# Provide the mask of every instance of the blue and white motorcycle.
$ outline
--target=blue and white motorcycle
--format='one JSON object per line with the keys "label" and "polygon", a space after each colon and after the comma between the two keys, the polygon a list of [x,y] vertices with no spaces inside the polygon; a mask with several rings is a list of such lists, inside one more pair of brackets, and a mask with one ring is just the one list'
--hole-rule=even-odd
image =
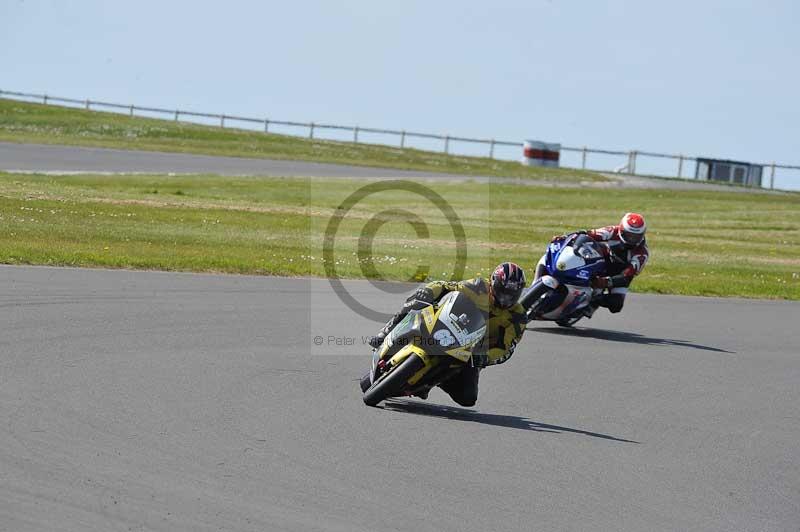
{"label": "blue and white motorcycle", "polygon": [[592,288],[591,281],[594,277],[606,275],[610,257],[608,244],[594,241],[583,233],[572,233],[562,240],[551,242],[537,265],[537,271],[544,273],[522,294],[519,302],[527,309],[528,320],[542,320],[555,321],[559,326],[570,327],[584,317],[590,317],[594,309],[591,305],[592,299],[602,296],[603,290],[599,288]]}

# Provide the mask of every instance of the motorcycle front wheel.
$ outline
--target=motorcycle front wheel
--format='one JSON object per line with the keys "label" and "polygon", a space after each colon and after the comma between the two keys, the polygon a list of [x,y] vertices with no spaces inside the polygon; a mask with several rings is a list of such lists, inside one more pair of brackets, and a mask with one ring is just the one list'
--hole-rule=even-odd
{"label": "motorcycle front wheel", "polygon": [[424,366],[424,362],[416,355],[410,355],[406,360],[376,381],[364,394],[363,399],[364,403],[369,406],[375,406],[386,398],[398,396],[409,379]]}

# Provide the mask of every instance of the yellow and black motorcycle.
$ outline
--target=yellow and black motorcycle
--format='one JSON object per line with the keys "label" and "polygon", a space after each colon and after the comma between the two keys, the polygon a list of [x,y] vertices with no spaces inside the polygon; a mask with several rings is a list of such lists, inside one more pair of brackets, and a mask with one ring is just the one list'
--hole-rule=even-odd
{"label": "yellow and black motorcycle", "polygon": [[467,296],[458,292],[449,292],[434,304],[420,303],[420,307],[410,311],[405,317],[387,336],[381,346],[374,350],[371,369],[361,384],[365,404],[373,406],[390,397],[420,395],[447,379],[471,363],[472,350],[482,340],[486,330],[485,320],[480,310]]}

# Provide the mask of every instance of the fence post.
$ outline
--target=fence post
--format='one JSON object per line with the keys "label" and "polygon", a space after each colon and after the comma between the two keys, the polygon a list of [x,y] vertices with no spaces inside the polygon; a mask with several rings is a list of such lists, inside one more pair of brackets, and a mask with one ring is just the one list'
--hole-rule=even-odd
{"label": "fence post", "polygon": [[264,132],[267,133],[269,132],[269,119],[265,119],[264,122]]}
{"label": "fence post", "polygon": [[312,122],[311,121],[309,128],[309,139],[314,139],[314,134],[315,124]]}
{"label": "fence post", "polygon": [[446,135],[444,141],[445,139],[444,148],[444,152],[445,154],[449,154],[449,143],[450,139],[449,135]]}
{"label": "fence post", "polygon": [[179,110],[176,110],[174,114],[174,120],[177,121],[179,120]]}
{"label": "fence post", "polygon": [[586,167],[587,148],[585,145],[582,150],[582,169],[585,169]]}
{"label": "fence post", "polygon": [[129,109],[130,117],[133,117],[134,115],[134,107],[136,107],[132,104],[131,104]]}
{"label": "fence post", "polygon": [[492,159],[494,158],[495,140],[493,139],[491,139],[490,143],[490,147],[489,158]]}
{"label": "fence post", "polygon": [[771,165],[770,185],[770,189],[774,189],[774,183],[775,171],[776,163],[773,161]]}
{"label": "fence post", "polygon": [[636,174],[636,158],[637,154],[636,150],[632,150],[629,152],[628,173],[634,175]]}
{"label": "fence post", "polygon": [[680,156],[679,154],[678,171],[678,178],[682,178],[682,172],[683,160],[684,158],[682,154]]}
{"label": "fence post", "polygon": [[354,138],[353,142],[357,144],[359,142],[358,138],[359,132],[359,126],[355,126],[354,130]]}
{"label": "fence post", "polygon": [[405,143],[406,133],[404,129],[401,133],[400,147],[401,149],[405,148]]}
{"label": "fence post", "polygon": [[226,118],[224,114],[222,114],[220,120],[220,127],[223,128],[225,127],[225,118]]}

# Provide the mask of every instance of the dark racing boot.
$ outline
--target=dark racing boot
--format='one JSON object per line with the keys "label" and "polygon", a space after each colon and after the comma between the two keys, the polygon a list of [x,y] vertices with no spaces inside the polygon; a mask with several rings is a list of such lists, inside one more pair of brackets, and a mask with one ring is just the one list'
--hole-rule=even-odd
{"label": "dark racing boot", "polygon": [[382,344],[384,340],[396,325],[408,314],[408,310],[404,308],[404,309],[394,315],[379,332],[376,336],[371,337],[368,342],[371,347],[375,349],[379,348]]}
{"label": "dark racing boot", "polygon": [[392,317],[376,336],[372,337],[368,342],[370,346],[376,349],[381,345],[386,337],[399,322],[413,309],[419,309],[418,305],[425,306],[434,302],[433,293],[429,288],[422,286],[416,290],[414,294],[407,299],[401,310],[392,316]]}
{"label": "dark racing boot", "polygon": [[397,314],[378,332],[378,334],[370,338],[368,342],[371,347],[378,349],[394,327],[402,318],[397,319]]}

